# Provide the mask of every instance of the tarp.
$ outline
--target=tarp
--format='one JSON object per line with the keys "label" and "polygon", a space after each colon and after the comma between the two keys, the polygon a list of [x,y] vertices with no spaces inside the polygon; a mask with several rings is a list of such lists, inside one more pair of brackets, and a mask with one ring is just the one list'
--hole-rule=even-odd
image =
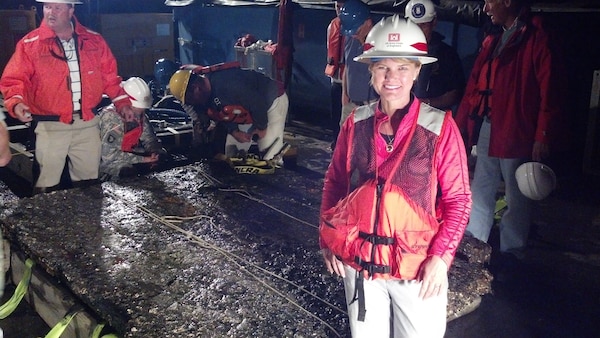
{"label": "tarp", "polygon": [[[438,7],[438,14],[441,19],[451,21],[477,26],[482,24],[487,17],[483,11],[483,1],[434,0],[433,1]],[[570,1],[560,0],[546,0],[544,1],[532,1],[532,7],[533,11],[547,12],[600,12],[600,2],[593,0]],[[195,4],[211,4],[227,6],[278,6],[281,0],[165,0],[166,6],[185,6]],[[408,0],[362,0],[370,6],[373,12],[379,12],[385,14],[402,12]],[[325,9],[333,7],[334,1],[322,0],[289,0],[303,7],[309,7],[316,8],[321,7]]]}

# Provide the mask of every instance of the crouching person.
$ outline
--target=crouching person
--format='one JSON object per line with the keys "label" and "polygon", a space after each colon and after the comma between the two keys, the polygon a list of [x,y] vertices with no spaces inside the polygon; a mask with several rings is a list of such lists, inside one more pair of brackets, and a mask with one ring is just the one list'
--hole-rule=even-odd
{"label": "crouching person", "polygon": [[162,146],[160,141],[156,136],[152,127],[145,115],[145,111],[152,106],[152,95],[146,82],[138,77],[133,77],[122,83],[123,88],[131,100],[132,108],[139,119],[134,122],[124,122],[122,117],[118,114],[114,105],[105,106],[100,113],[100,119],[99,124],[102,142],[102,147],[100,169],[100,176],[103,181],[138,174],[139,164],[145,164],[150,167],[156,166],[161,154],[166,156],[166,152]]}
{"label": "crouching person", "polygon": [[[195,115],[191,114],[194,124],[209,119],[217,122],[217,135],[215,139],[217,153],[223,153],[228,157],[236,156],[240,152],[247,152],[255,138],[262,160],[271,160],[284,148],[283,137],[289,102],[282,83],[274,80],[259,72],[239,68],[239,64],[234,62],[203,67],[195,65],[188,65],[174,73],[169,82],[170,91],[181,103],[188,113],[193,110]],[[194,128],[195,134],[198,128]]]}

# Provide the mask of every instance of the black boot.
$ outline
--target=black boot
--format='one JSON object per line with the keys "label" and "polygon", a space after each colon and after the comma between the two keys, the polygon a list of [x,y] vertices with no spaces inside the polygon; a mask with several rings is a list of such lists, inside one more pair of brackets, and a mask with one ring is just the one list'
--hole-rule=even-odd
{"label": "black boot", "polygon": [[46,187],[34,187],[32,192],[32,196],[35,195],[43,193],[48,193],[59,190],[59,185],[54,185],[56,186]]}

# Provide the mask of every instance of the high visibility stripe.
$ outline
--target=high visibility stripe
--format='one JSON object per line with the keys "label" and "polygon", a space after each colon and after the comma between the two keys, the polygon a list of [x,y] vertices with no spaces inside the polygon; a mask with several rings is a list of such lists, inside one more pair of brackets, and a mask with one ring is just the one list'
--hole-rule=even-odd
{"label": "high visibility stripe", "polygon": [[63,317],[63,319],[56,324],[46,335],[45,338],[60,338],[60,337],[64,331],[69,325],[71,321],[77,314],[83,310],[83,308],[79,306],[76,306]]}
{"label": "high visibility stripe", "polygon": [[8,317],[17,307],[23,298],[27,291],[31,278],[32,272],[32,268],[35,263],[31,259],[27,259],[25,263],[25,270],[23,276],[21,280],[17,286],[13,295],[7,302],[0,307],[0,319],[4,319]]}

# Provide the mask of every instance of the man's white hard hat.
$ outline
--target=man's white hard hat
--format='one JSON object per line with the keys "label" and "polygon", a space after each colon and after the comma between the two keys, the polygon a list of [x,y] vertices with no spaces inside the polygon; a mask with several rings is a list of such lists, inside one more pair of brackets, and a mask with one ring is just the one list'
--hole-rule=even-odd
{"label": "man's white hard hat", "polygon": [[145,81],[138,77],[132,77],[122,83],[122,86],[125,91],[129,97],[133,107],[139,108],[146,109],[150,108],[152,104],[152,96],[149,87]]}
{"label": "man's white hard hat", "polygon": [[413,22],[418,24],[430,22],[434,20],[436,16],[436,12],[434,3],[430,0],[410,0],[407,4],[405,8],[405,17]]}
{"label": "man's white hard hat", "polygon": [[525,162],[516,169],[515,175],[519,189],[525,196],[533,200],[541,200],[547,197],[556,187],[556,177],[554,171],[546,165],[539,162]]}

